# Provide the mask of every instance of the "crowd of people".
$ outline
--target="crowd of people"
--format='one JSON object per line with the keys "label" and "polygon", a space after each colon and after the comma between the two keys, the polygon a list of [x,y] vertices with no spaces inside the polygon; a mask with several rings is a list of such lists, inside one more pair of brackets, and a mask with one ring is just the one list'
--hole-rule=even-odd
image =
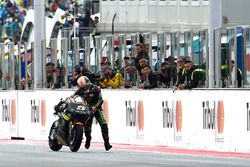
{"label": "crowd of people", "polygon": [[[17,44],[20,40],[22,30],[25,17],[29,9],[33,8],[33,2],[30,0],[0,0],[0,43],[12,41]],[[68,0],[46,0],[45,7],[45,12],[47,17],[53,17],[55,13],[58,8],[66,11],[63,19],[62,17],[62,27],[71,29],[76,28],[91,27],[95,27],[95,25],[99,19],[98,17],[93,20],[90,16],[91,14],[89,7],[91,7],[87,1],[81,4],[76,1]],[[86,29],[79,34],[79,30],[77,35],[82,37],[86,31]],[[73,16],[77,18],[76,20],[73,20]],[[93,30],[92,28],[90,34]],[[82,8],[82,11],[79,9]],[[86,33],[89,34],[89,32]]]}
{"label": "crowd of people", "polygon": [[29,7],[27,2],[24,0],[22,6],[21,6],[10,0],[1,0],[0,7],[0,24],[1,30],[0,32],[1,38],[0,42],[11,41],[15,42],[17,44],[20,39],[20,37],[24,20],[25,16],[26,16],[26,12]]}
{"label": "crowd of people", "polygon": [[[90,70],[80,65],[76,65],[73,70],[72,78],[70,78],[66,81],[64,77],[65,73],[65,68],[54,64],[50,62],[46,64],[47,80],[47,88],[55,88],[53,89],[64,87],[66,83],[64,82],[70,82],[71,86],[76,86],[76,80],[81,76],[87,76],[95,84],[104,89],[109,88],[115,89],[120,88],[133,88],[146,89],[163,88],[190,89],[200,87],[204,87],[206,78],[206,72],[204,66],[198,66],[193,64],[189,57],[179,57],[175,58],[171,56],[165,58],[163,62],[157,61],[150,63],[149,56],[149,48],[141,42],[134,45],[136,54],[123,57],[123,65],[121,66],[117,65],[112,68],[111,63],[104,59],[101,63],[101,70],[96,74],[92,73]],[[68,0],[48,0],[46,4],[46,15],[52,17],[57,8],[65,9],[65,13],[61,18],[61,27],[70,29],[70,38],[76,35],[80,39],[80,47],[82,47],[83,41],[81,41],[83,36],[89,36],[90,32],[94,36],[99,35],[96,31],[96,26],[99,22],[99,17],[91,18],[89,9],[85,7],[84,12],[80,12],[80,6],[75,0],[73,4]],[[17,5],[15,1],[7,0],[1,0],[0,9],[0,26],[2,26],[1,36],[3,40],[19,41],[23,21],[26,14],[26,11],[31,5],[29,0],[20,1]],[[229,63],[225,63],[222,67],[222,87],[226,87],[231,77],[230,75],[229,77],[230,71],[234,70],[234,62],[232,61],[229,67]],[[237,77],[238,87],[242,87],[242,74],[239,68],[237,70]],[[23,77],[20,83],[21,89],[25,89],[25,81]],[[28,78],[28,87],[31,87],[32,83],[32,78]],[[90,31],[80,31],[80,28],[91,28]],[[72,6],[73,5],[74,9],[72,12]]]}
{"label": "crowd of people", "polygon": [[[45,12],[47,17],[53,17],[53,16],[58,8],[65,10],[65,14],[61,17],[60,27],[63,29],[69,30],[69,35],[66,37],[72,38],[75,34],[81,40],[79,44],[83,44],[82,37],[84,36],[88,36],[91,34],[94,36],[99,34],[96,31],[96,26],[99,22],[99,17],[97,16],[93,19],[90,17],[91,13],[89,9],[91,5],[90,6],[89,1],[80,2],[83,4],[78,3],[78,1],[66,0],[45,0]],[[8,44],[10,42],[14,42],[15,46],[20,40],[21,34],[25,17],[27,10],[33,8],[33,2],[30,0],[0,0],[0,43]],[[46,67],[46,68],[50,67],[48,71],[47,80],[51,85],[46,86],[49,87],[58,88],[63,86],[66,84],[59,81],[64,80],[60,77],[65,73],[65,68],[60,66],[56,66],[49,62]],[[28,79],[22,78],[19,83],[15,83],[15,89],[32,89],[33,82],[31,76],[28,76]],[[5,85],[7,90],[9,84],[4,82],[3,84],[1,83],[0,85]],[[2,70],[0,67],[0,76],[2,79]],[[55,75],[55,79],[51,77]],[[85,10],[81,10],[82,7]],[[92,27],[89,29],[87,28]],[[76,34],[73,33],[76,32]]]}
{"label": "crowd of people", "polygon": [[[198,88],[204,88],[206,81],[206,67],[202,65],[194,65],[193,61],[188,57],[180,56],[176,58],[170,56],[164,59],[164,61],[159,64],[154,66],[150,63],[148,51],[144,46],[143,43],[135,43],[135,55],[127,56],[123,57],[122,66],[115,64],[113,69],[110,62],[104,56],[101,62],[100,71],[94,73],[85,67],[80,65],[76,65],[73,70],[71,85],[73,87],[77,85],[76,82],[79,77],[83,76],[87,76],[93,84],[97,85],[104,89],[133,88],[143,89],[166,88],[178,89],[178,90]],[[226,63],[221,66],[222,87],[227,87],[229,80],[232,79],[234,68],[234,61],[231,61],[231,63]],[[237,87],[242,87],[242,74],[240,69],[238,67],[237,72]],[[51,80],[49,76],[53,76],[53,70],[50,70],[48,77],[47,84],[51,86]],[[59,85],[64,85],[66,81],[64,81]],[[56,69],[53,64],[53,68],[47,68],[50,69]],[[59,88],[57,85],[52,88]],[[58,78],[57,82],[61,80]],[[57,75],[58,77],[61,75]]]}

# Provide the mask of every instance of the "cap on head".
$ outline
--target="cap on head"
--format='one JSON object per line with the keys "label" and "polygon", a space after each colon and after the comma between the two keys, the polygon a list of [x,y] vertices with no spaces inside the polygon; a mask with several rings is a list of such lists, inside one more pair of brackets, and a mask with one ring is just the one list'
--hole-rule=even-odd
{"label": "cap on head", "polygon": [[82,76],[78,78],[77,81],[78,86],[82,88],[88,86],[90,83],[90,79],[89,81],[88,77],[84,76]]}

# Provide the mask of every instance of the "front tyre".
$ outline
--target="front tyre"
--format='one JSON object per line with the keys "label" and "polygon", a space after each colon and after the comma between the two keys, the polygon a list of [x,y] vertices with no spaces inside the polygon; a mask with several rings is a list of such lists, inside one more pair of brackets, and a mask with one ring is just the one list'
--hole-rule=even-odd
{"label": "front tyre", "polygon": [[49,148],[54,151],[58,151],[63,147],[61,146],[63,145],[59,144],[58,143],[56,136],[59,124],[58,120],[54,122],[51,127],[48,139]]}
{"label": "front tyre", "polygon": [[79,149],[81,145],[82,141],[83,131],[83,127],[79,125],[74,125],[72,129],[71,129],[69,142],[70,150],[73,152],[77,152]]}

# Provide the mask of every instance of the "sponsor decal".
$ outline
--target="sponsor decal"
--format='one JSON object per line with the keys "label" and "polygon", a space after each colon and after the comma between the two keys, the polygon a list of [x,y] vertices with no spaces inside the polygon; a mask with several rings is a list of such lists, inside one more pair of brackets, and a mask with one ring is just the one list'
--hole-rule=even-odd
{"label": "sponsor decal", "polygon": [[209,101],[204,101],[202,102],[203,114],[203,129],[215,129],[215,100],[213,103],[209,103]]}
{"label": "sponsor decal", "polygon": [[40,104],[41,104],[40,100],[33,100],[35,99],[31,100],[31,122],[34,123],[38,123],[40,120]]}
{"label": "sponsor decal", "polygon": [[43,100],[41,102],[41,121],[42,127],[45,127],[46,125],[46,102],[47,101]]}
{"label": "sponsor decal", "polygon": [[144,129],[144,112],[143,101],[139,100],[138,105],[138,126],[140,131],[143,131]]}
{"label": "sponsor decal", "polygon": [[224,142],[224,134],[223,136],[224,128],[224,104],[222,100],[219,100],[217,103],[217,113],[216,117],[217,119],[216,124],[217,122],[217,129],[215,135],[216,135],[215,138],[216,142]]}
{"label": "sponsor decal", "polygon": [[131,100],[127,100],[126,102],[125,100],[126,114],[126,126],[130,126],[135,127],[136,125],[136,114],[137,102],[135,101],[132,102]]}
{"label": "sponsor decal", "polygon": [[247,131],[250,131],[250,113],[249,106],[249,102],[246,103],[247,113]]}
{"label": "sponsor decal", "polygon": [[104,100],[103,105],[103,110],[104,116],[107,122],[108,125],[109,122],[109,112],[108,101],[106,100]]}
{"label": "sponsor decal", "polygon": [[177,100],[176,105],[176,130],[177,132],[181,132],[182,128],[182,107],[181,100]]}
{"label": "sponsor decal", "polygon": [[144,108],[143,101],[141,100],[135,101],[127,100],[125,101],[126,115],[126,126],[133,127],[137,127],[136,130],[136,135],[137,139],[143,140],[144,138]]}
{"label": "sponsor decal", "polygon": [[224,102],[221,100],[217,100],[219,101],[204,101],[202,102],[203,114],[203,129],[210,130],[212,130],[216,132],[215,135],[215,141],[218,142],[224,142],[224,133],[223,135],[224,129]]}
{"label": "sponsor decal", "polygon": [[172,129],[170,128],[174,129],[174,137],[175,141],[181,141],[182,139],[182,120],[183,122],[182,113],[182,104],[181,100],[173,101],[169,101],[165,100],[167,101],[162,101],[163,120],[163,128],[167,128]]}
{"label": "sponsor decal", "polygon": [[31,99],[31,123],[41,123],[42,127],[46,127],[46,101],[44,100],[37,100],[33,99],[32,101]]}
{"label": "sponsor decal", "polygon": [[16,109],[16,101],[17,100],[13,99],[11,101],[11,121],[12,125],[16,125],[16,114],[17,116]]}
{"label": "sponsor decal", "polygon": [[174,102],[173,100],[171,104],[171,101],[170,103],[167,101],[163,101],[162,103],[163,119],[163,128],[173,128],[174,126],[173,127],[174,123]]}
{"label": "sponsor decal", "polygon": [[181,100],[177,100],[176,102],[175,109],[175,126],[174,137],[175,141],[182,141],[182,105]]}
{"label": "sponsor decal", "polygon": [[5,122],[9,122],[10,120],[10,100],[4,99],[2,99],[2,121]]}
{"label": "sponsor decal", "polygon": [[222,134],[224,130],[224,105],[222,100],[220,101],[218,101],[217,117],[217,122],[218,126],[217,130],[218,134]]}

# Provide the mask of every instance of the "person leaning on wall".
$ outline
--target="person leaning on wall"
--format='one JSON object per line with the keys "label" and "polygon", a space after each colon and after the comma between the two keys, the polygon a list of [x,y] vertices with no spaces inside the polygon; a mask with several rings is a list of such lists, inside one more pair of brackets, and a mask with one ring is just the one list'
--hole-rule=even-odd
{"label": "person leaning on wall", "polygon": [[150,89],[157,88],[157,74],[153,73],[151,67],[149,65],[145,65],[142,69],[143,77],[141,80],[141,82],[138,86],[138,88],[143,89]]}
{"label": "person leaning on wall", "polygon": [[109,65],[103,65],[102,70],[102,75],[100,77],[99,84],[101,88],[110,88],[115,89],[120,87],[123,86],[124,80],[122,75],[119,69],[117,69],[113,70]]}
{"label": "person leaning on wall", "polygon": [[191,60],[187,60],[185,63],[186,77],[186,79],[184,83],[178,85],[177,89],[181,90],[186,89],[190,89],[197,88],[205,82],[205,78],[206,74],[205,70],[200,68],[196,67]]}

